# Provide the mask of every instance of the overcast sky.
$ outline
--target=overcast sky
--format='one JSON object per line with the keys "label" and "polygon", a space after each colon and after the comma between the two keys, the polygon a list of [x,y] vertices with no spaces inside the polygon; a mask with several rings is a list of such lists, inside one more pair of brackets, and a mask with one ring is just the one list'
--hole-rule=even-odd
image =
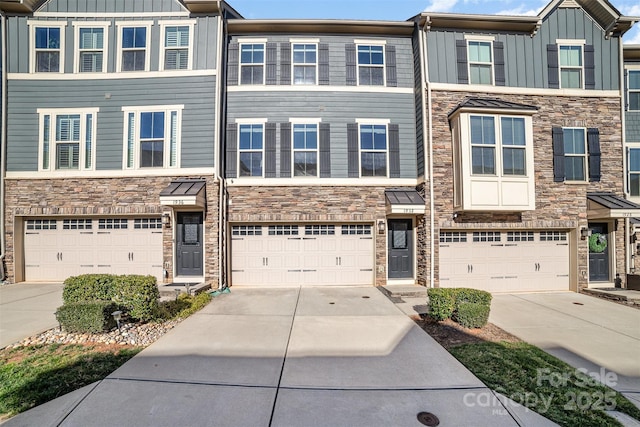
{"label": "overcast sky", "polygon": [[[550,1],[530,0],[228,0],[228,3],[247,19],[273,18],[344,19],[388,20],[405,20],[425,10],[429,11],[480,14],[537,15]],[[638,0],[612,0],[612,4],[623,14],[629,16],[640,16],[640,5]],[[624,36],[625,43],[640,44],[640,22]]]}

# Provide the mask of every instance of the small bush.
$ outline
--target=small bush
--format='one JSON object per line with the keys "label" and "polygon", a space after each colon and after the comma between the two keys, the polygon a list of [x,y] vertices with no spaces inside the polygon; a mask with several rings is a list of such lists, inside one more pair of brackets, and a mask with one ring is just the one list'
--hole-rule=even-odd
{"label": "small bush", "polygon": [[450,318],[453,314],[455,307],[455,289],[443,288],[428,288],[429,306],[429,314],[434,320],[441,321]]}
{"label": "small bush", "polygon": [[466,288],[456,288],[456,302],[459,303],[463,302],[476,303],[483,304],[489,306],[491,302],[492,296],[490,293],[482,290]]}
{"label": "small bush", "polygon": [[63,329],[69,332],[88,333],[98,333],[109,330],[117,325],[111,314],[119,308],[114,302],[100,301],[94,301],[92,302],[78,302],[62,305],[56,312],[56,317]]}
{"label": "small bush", "polygon": [[159,304],[159,309],[157,313],[157,320],[163,320],[184,319],[197,312],[209,303],[212,298],[210,294],[206,292],[203,292],[193,296],[185,294],[180,294],[177,300],[166,301]]}
{"label": "small bush", "polygon": [[88,274],[84,275],[68,277],[64,282],[63,297],[64,304],[68,304],[80,302],[97,301],[111,301],[113,298],[113,292],[115,288],[114,280],[117,276],[105,274]]}
{"label": "small bush", "polygon": [[469,302],[462,301],[457,304],[456,310],[453,315],[453,320],[466,328],[480,328],[486,325],[488,321],[490,310],[490,306],[483,303]]}
{"label": "small bush", "polygon": [[156,277],[150,276],[126,275],[128,276],[117,276],[114,281],[115,285],[113,300],[127,311],[131,318],[143,321],[148,321],[153,319],[158,308],[159,291],[156,282]]}

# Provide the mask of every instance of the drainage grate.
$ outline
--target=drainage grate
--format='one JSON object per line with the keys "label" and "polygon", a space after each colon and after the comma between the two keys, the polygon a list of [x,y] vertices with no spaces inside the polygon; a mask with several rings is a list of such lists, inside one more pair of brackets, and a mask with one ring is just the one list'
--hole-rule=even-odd
{"label": "drainage grate", "polygon": [[580,305],[581,306],[585,304],[578,302],[577,302],[573,302],[574,305]]}
{"label": "drainage grate", "polygon": [[434,427],[439,425],[439,419],[434,414],[427,412],[420,412],[417,416],[418,421],[425,426]]}
{"label": "drainage grate", "polygon": [[370,297],[366,295],[361,297],[364,299],[369,299]]}

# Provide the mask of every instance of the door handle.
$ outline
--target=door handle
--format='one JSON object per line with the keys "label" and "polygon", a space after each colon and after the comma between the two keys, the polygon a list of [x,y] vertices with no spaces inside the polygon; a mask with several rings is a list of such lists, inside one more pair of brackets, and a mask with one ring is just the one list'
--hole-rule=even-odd
{"label": "door handle", "polygon": [[336,257],[336,264],[338,267],[339,263],[339,259],[340,258]]}
{"label": "door handle", "polygon": [[338,257],[340,267],[342,264],[341,257]]}
{"label": "door handle", "polygon": [[266,266],[270,265],[268,263],[268,258],[269,257],[265,258],[266,264]]}
{"label": "door handle", "polygon": [[60,261],[62,261],[63,257],[62,252],[60,252]]}
{"label": "door handle", "polygon": [[471,273],[473,273],[473,265],[471,265]]}

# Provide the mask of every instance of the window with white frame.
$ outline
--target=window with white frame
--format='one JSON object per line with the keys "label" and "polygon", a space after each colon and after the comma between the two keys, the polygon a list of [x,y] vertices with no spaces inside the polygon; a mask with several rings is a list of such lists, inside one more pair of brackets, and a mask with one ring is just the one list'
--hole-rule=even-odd
{"label": "window with white frame", "polygon": [[294,176],[299,177],[310,176],[317,177],[318,173],[318,124],[293,124],[293,164]]}
{"label": "window with white frame", "polygon": [[586,181],[587,177],[587,157],[586,128],[563,128],[564,155],[565,157],[565,181]]}
{"label": "window with white frame", "polygon": [[117,71],[149,71],[149,39],[151,23],[138,23],[140,24],[125,22],[117,23],[118,26],[119,48],[117,63]]}
{"label": "window with white frame", "polygon": [[90,170],[94,169],[95,160],[96,118],[98,109],[62,109],[58,110],[38,110],[40,118],[39,171]]}
{"label": "window with white frame", "polygon": [[239,124],[239,142],[238,146],[239,150],[239,177],[262,177],[263,173],[264,123],[252,124]]}
{"label": "window with white frame", "polygon": [[628,109],[634,111],[640,111],[640,70],[628,70],[628,101],[629,105]]}
{"label": "window with white frame", "polygon": [[501,176],[526,176],[527,151],[526,142],[527,136],[524,117],[470,115],[470,132],[472,175],[498,175],[500,170],[497,165],[501,164]]}
{"label": "window with white frame", "polygon": [[315,85],[317,82],[317,44],[295,43],[292,45],[293,65],[293,84],[302,84]]}
{"label": "window with white frame", "polygon": [[640,147],[635,148],[628,148],[628,192],[630,196],[640,197]]}
{"label": "window with white frame", "polygon": [[387,124],[359,124],[360,150],[360,173],[362,177],[387,177],[387,160],[388,156],[387,150],[388,146],[387,135]]}
{"label": "window with white frame", "polygon": [[162,23],[163,39],[163,45],[161,51],[161,64],[162,70],[191,70],[192,55],[193,23],[180,23],[170,24]]}
{"label": "window with white frame", "polygon": [[140,107],[123,107],[125,124],[124,141],[125,150],[124,155],[125,169],[157,168],[180,168],[181,122],[183,105],[176,106]]}
{"label": "window with white frame", "polygon": [[359,85],[384,86],[385,84],[385,73],[384,50],[384,46],[380,45],[357,45],[357,52],[358,80]]}
{"label": "window with white frame", "polygon": [[495,118],[492,116],[479,116],[475,115],[470,117],[470,138],[471,146],[472,174],[477,175],[496,175],[496,139]]}
{"label": "window with white frame", "polygon": [[500,124],[502,151],[502,165],[503,175],[524,176],[527,174],[526,167],[526,137],[525,120],[521,117],[500,117]]}
{"label": "window with white frame", "polygon": [[581,89],[583,86],[583,45],[575,44],[568,44],[566,45],[560,44],[558,48],[559,54],[560,80],[560,88],[576,88]]}
{"label": "window with white frame", "polygon": [[108,34],[107,34],[109,23],[92,23],[89,25],[85,22],[80,23],[74,22],[76,49],[74,63],[74,72],[82,73],[95,72],[106,72],[107,57]]}
{"label": "window with white frame", "polygon": [[468,40],[468,52],[469,80],[471,84],[476,84],[493,85],[493,66],[492,43],[491,41],[480,41]]}
{"label": "window with white frame", "polygon": [[244,44],[244,43],[240,45],[240,84],[247,85],[259,85],[264,84],[265,52],[265,43],[254,43]]}
{"label": "window with white frame", "polygon": [[31,72],[64,72],[64,55],[65,35],[64,28],[66,24],[51,22],[41,22],[29,21],[30,35],[32,49]]}

